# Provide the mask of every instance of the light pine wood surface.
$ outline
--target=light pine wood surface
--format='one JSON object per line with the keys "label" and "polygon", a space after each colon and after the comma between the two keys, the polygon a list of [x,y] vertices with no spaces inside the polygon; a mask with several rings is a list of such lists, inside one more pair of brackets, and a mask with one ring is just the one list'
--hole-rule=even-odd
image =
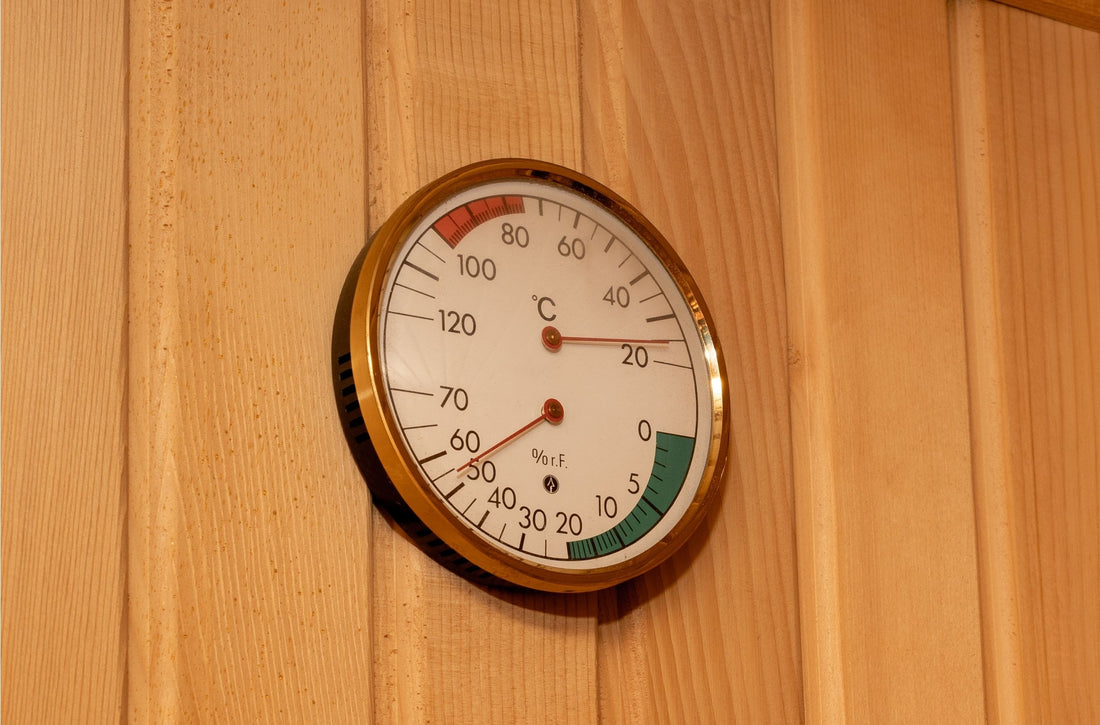
{"label": "light pine wood surface", "polygon": [[1005,5],[1016,7],[1028,12],[1053,19],[1060,22],[1076,26],[1088,30],[1100,32],[1100,0],[1006,0]]}
{"label": "light pine wood surface", "polygon": [[775,126],[767,4],[752,0],[727,4],[652,2],[612,10],[593,2],[581,16],[583,132],[586,171],[617,184],[667,234],[695,275],[714,313],[730,376],[732,451],[720,510],[704,525],[706,531],[664,566],[637,580],[600,595],[599,668],[602,718],[608,722],[787,721],[799,718],[801,705],[785,340],[785,306],[776,173]]}
{"label": "light pine wood surface", "polygon": [[[532,1],[520,3],[426,2],[410,14],[407,2],[373,2],[364,20],[365,45],[368,226],[372,233],[409,194],[447,171],[478,160],[507,156],[536,157],[578,168],[581,150],[577,10],[573,3]],[[597,719],[596,595],[562,596],[481,590],[452,575],[422,554],[377,512],[370,532],[373,551],[369,576],[373,590],[374,715],[378,722],[520,722],[531,713],[555,722],[589,723]],[[345,273],[363,243],[352,239],[341,258]]]}
{"label": "light pine wood surface", "polygon": [[[340,0],[278,4],[134,0],[127,4],[5,2],[2,29],[2,409],[0,697],[4,722],[872,722],[1086,722],[1100,718],[1100,470],[1100,217],[1100,45],[1086,0],[1054,4],[1079,28],[980,0],[896,4],[767,2]],[[339,287],[365,240],[412,190],[461,164],[506,155],[560,162],[606,182],[644,210],[683,256],[714,311],[730,378],[733,441],[723,497],[695,540],[656,571],[608,591],[571,597],[478,588],[435,564],[372,504],[339,429],[329,372],[330,336]]]}
{"label": "light pine wood surface", "polygon": [[127,667],[125,637],[126,384],[126,105],[125,3],[75,2],[71,3],[5,3],[0,37],[3,99],[0,108],[2,179],[0,183],[0,293],[2,297],[2,353],[0,357],[2,452],[0,547],[0,718],[5,722],[111,721],[119,719]]}
{"label": "light pine wood surface", "polygon": [[791,407],[806,715],[810,721],[884,722],[910,712],[929,722],[974,722],[983,712],[977,573],[967,411],[966,359],[957,226],[947,20],[943,5],[935,2],[833,6],[777,2],[774,22],[782,204],[791,365]]}
{"label": "light pine wood surface", "polygon": [[1100,717],[1100,555],[1100,458],[1100,357],[1096,343],[1100,336],[1100,35],[998,5],[968,2],[958,5],[956,41],[960,208],[967,299],[976,501],[983,587],[982,600],[987,696],[991,712],[1002,722],[1090,722]]}
{"label": "light pine wood surface", "polygon": [[342,251],[362,244],[365,234],[362,26],[357,3],[252,5],[136,3],[129,9],[129,360],[127,718],[136,721],[364,721],[370,717],[373,696],[370,501],[343,450],[327,371],[334,298],[346,271]]}
{"label": "light pine wood surface", "polygon": [[984,12],[997,292],[996,304],[1002,327],[1006,396],[1004,414],[1010,445],[1009,491],[1018,594],[1026,721],[1085,722],[1100,718],[1100,507],[1100,115],[1100,35],[997,6],[989,6]]}

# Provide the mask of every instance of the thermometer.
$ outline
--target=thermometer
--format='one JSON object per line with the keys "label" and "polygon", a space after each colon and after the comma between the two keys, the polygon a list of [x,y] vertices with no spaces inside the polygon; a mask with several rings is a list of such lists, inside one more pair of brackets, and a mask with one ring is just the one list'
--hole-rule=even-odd
{"label": "thermometer", "polygon": [[613,585],[657,566],[689,538],[717,496],[728,447],[728,390],[715,328],[695,282],[664,237],[632,205],[595,181],[563,167],[530,160],[508,159],[474,164],[447,175],[415,193],[380,228],[350,273],[334,342],[337,393],[347,436],[376,497],[410,513],[468,569],[526,587],[559,592],[592,590]]}

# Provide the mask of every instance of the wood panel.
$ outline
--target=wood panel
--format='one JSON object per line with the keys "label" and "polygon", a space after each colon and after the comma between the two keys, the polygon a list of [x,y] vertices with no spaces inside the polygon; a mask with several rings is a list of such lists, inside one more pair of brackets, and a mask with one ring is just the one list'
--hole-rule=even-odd
{"label": "wood panel", "polygon": [[[534,157],[578,168],[580,148],[577,10],[571,1],[497,4],[477,2],[370,3],[365,25],[367,161],[370,229],[374,231],[411,192],[448,171],[468,163],[493,157]],[[515,722],[536,713],[538,718],[556,722],[593,722],[596,718],[595,595],[568,596],[481,589],[453,575],[422,554],[379,514],[375,513],[371,580],[374,588],[375,719],[379,722]],[[359,245],[347,245],[345,260],[350,267]]]}
{"label": "wood panel", "polygon": [[123,2],[4,3],[2,27],[2,225],[2,455],[2,603],[0,607],[2,717],[5,722],[62,722],[118,719],[123,704],[124,648],[121,623],[124,605],[123,526],[124,519],[125,293],[125,10]]}
{"label": "wood panel", "polygon": [[[329,309],[314,303],[337,284],[368,229],[413,188],[449,168],[483,157],[526,154],[581,167],[577,9],[536,4],[502,16],[471,6],[424,7],[417,13],[376,5],[362,18],[341,4],[267,14],[212,7],[135,3],[129,17],[129,314],[127,424],[128,541],[127,714],[134,719],[268,717],[497,719],[537,710],[567,720],[591,720],[595,713],[595,598],[488,593],[471,587],[425,561],[372,510],[337,437],[325,438],[335,430],[327,389],[301,372],[326,365]],[[758,588],[790,563],[789,496],[784,497],[782,367],[769,358],[768,389],[744,394],[765,401],[766,414],[742,420],[757,446],[773,446],[754,467],[772,470],[755,496],[779,496],[761,507],[782,522],[773,551],[749,555],[744,537],[734,545],[755,562]],[[772,616],[786,620],[777,655],[763,646],[745,690],[765,678],[781,713],[796,707],[784,683],[797,677],[793,644],[793,591],[738,621],[747,647],[762,637]],[[762,253],[775,253],[774,205],[770,211],[766,205],[748,223],[764,227]],[[496,655],[471,679],[467,652],[487,642]],[[764,321],[766,341],[781,338],[774,306],[753,312]],[[631,81],[639,86],[654,53],[644,48]],[[754,94],[765,88],[766,68],[753,68]],[[766,118],[753,118],[748,133],[768,135]],[[637,619],[663,627],[664,609]],[[754,52],[764,43],[758,11]],[[660,646],[643,642],[660,668]],[[775,256],[763,282],[775,284]],[[641,184],[642,191],[660,200],[659,188]],[[710,684],[724,684],[723,664]]]}
{"label": "wood panel", "polygon": [[624,191],[665,232],[695,274],[714,313],[725,354],[731,390],[732,449],[721,506],[684,551],[648,575],[600,595],[599,659],[601,717],[608,722],[793,722],[802,716],[787,395],[785,305],[778,204],[768,2],[749,1],[726,4],[644,2],[632,4],[583,3],[581,18],[585,169]]}
{"label": "wood panel", "polygon": [[1100,558],[1100,509],[1098,455],[1100,448],[1100,354],[1100,177],[1100,35],[997,5],[965,2],[956,11],[960,166],[973,409],[976,495],[982,562],[982,598],[988,696],[997,719],[1004,722],[1091,721],[1100,716],[1096,684],[1100,681]]}
{"label": "wood panel", "polygon": [[806,5],[780,1],[774,11],[780,182],[791,349],[791,404],[805,708],[808,721],[878,722],[904,719],[934,722],[974,722],[984,715],[960,263],[958,245],[946,10],[941,2]]}
{"label": "wood panel", "polygon": [[349,251],[365,238],[362,38],[359,3],[337,2],[298,5],[133,2],[130,9],[129,206],[130,243],[129,454],[127,716],[136,721],[366,721],[373,708],[370,500],[345,453],[328,375],[331,325]]}
{"label": "wood panel", "polygon": [[1100,0],[998,0],[1006,5],[1016,7],[1026,11],[1051,18],[1060,22],[1072,24],[1088,30],[1100,31]]}
{"label": "wood panel", "polygon": [[[674,3],[324,0],[308,5],[132,2],[5,4],[3,22],[2,412],[2,666],[4,720],[248,720],[417,722],[608,721],[1089,721],[1100,717],[1100,558],[1100,390],[1100,43],[1097,34],[988,3],[943,3],[805,5],[788,0]],[[578,167],[627,195],[670,237],[712,302],[731,382],[733,446],[722,504],[685,551],[643,578],[598,595],[558,596],[479,589],[432,563],[374,508],[342,440],[329,386],[329,336],[341,281],[367,236],[416,187],[463,163],[512,154]]]}

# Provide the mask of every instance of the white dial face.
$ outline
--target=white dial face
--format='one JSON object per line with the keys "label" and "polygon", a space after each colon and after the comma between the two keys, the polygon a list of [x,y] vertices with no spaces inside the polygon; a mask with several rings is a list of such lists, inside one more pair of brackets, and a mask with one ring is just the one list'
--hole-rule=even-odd
{"label": "white dial face", "polygon": [[593,199],[561,186],[527,178],[485,182],[452,196],[433,208],[397,247],[383,278],[378,320],[383,388],[401,444],[430,494],[463,527],[491,547],[541,566],[582,571],[619,564],[646,552],[670,532],[691,505],[708,462],[715,411],[707,349],[688,301],[662,262],[630,227]]}

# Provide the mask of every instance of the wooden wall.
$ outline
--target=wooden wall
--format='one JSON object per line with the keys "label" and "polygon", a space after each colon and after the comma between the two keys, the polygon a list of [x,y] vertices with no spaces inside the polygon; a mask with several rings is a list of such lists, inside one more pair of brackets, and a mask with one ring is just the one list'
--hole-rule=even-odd
{"label": "wooden wall", "polygon": [[975,492],[987,698],[990,712],[1017,722],[1087,722],[1100,718],[1100,480],[1100,34],[992,4],[958,7],[955,40],[961,236],[963,244]]}
{"label": "wooden wall", "polygon": [[[441,722],[1092,721],[1100,716],[1100,38],[1100,10],[1076,0],[1058,21],[981,0],[850,3],[559,0],[494,3],[475,0],[322,0],[310,3],[5,2],[2,31],[2,556],[0,697],[4,722],[134,721]],[[329,380],[329,337],[340,284],[365,239],[413,189],[466,162],[514,154],[563,163],[611,185],[644,210],[679,250],[714,310],[727,358],[733,405],[731,463],[720,505],[688,548],[647,576],[598,594],[567,596],[479,589],[434,564],[373,508],[341,435]]]}

